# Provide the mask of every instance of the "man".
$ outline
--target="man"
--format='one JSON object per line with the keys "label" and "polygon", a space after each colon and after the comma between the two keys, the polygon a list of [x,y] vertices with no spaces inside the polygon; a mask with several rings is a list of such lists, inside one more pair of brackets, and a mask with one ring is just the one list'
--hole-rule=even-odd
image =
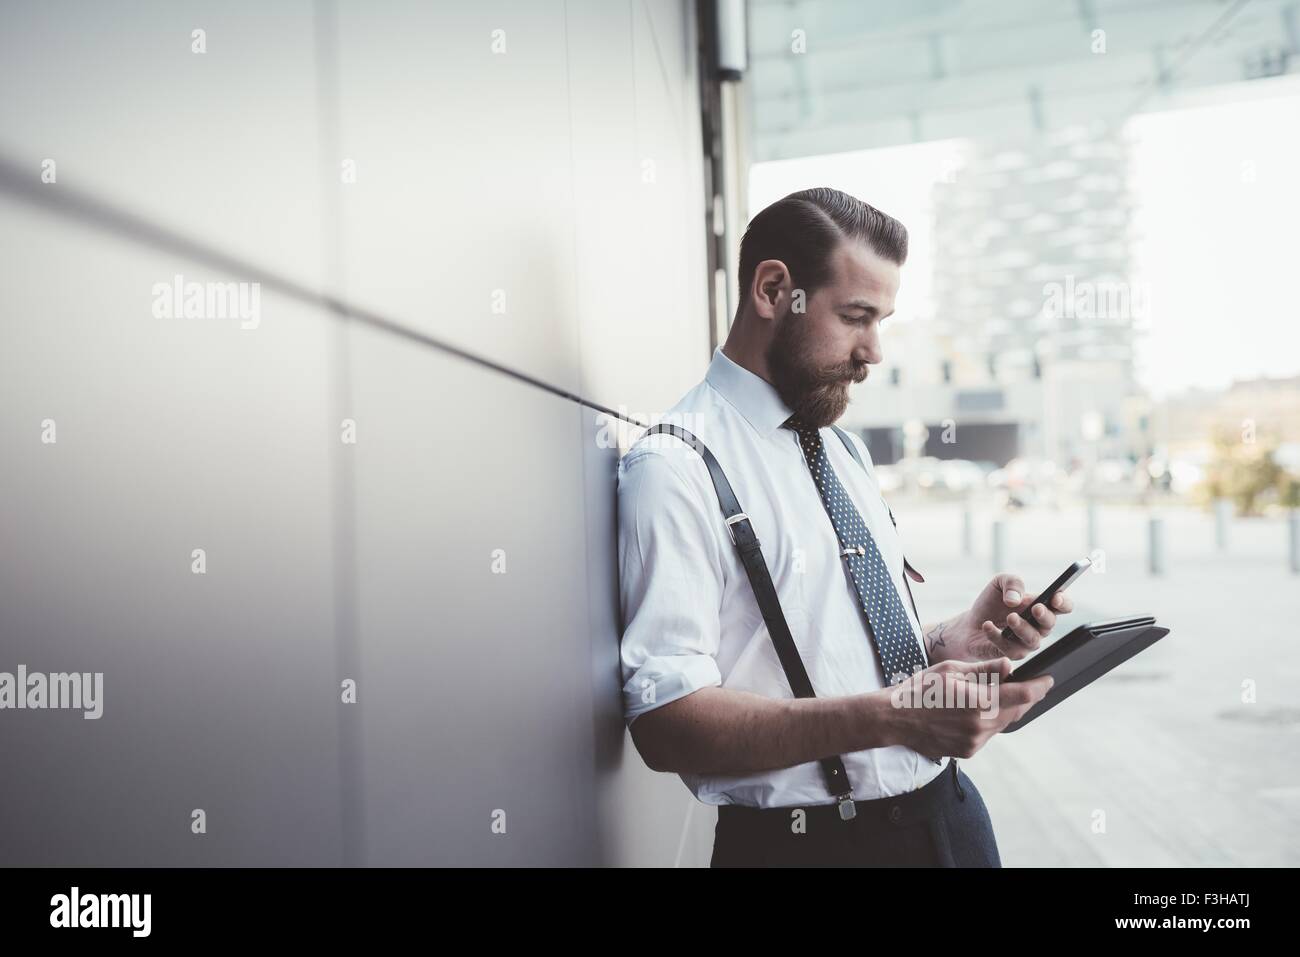
{"label": "man", "polygon": [[[923,627],[905,602],[904,556],[864,443],[851,435],[861,465],[830,427],[847,408],[849,388],[883,360],[880,325],[892,312],[907,251],[907,232],[899,222],[843,192],[821,188],[792,194],[756,215],[743,237],[740,255],[740,304],[725,345],[715,352],[706,377],[670,410],[664,421],[681,424],[712,452],[750,521],[814,697],[797,697],[764,619],[701,452],[675,435],[643,436],[620,462],[618,483],[620,590],[625,627],[621,646],[626,716],[635,746],[651,769],[676,772],[700,801],[719,806],[712,865],[1001,865],[987,811],[970,778],[956,766],[1045,695],[1051,678],[997,686],[996,710],[958,692],[1010,673],[1010,661],[1034,651],[1056,623],[1053,609],[1030,605],[1021,578],[999,573],[964,613]],[[900,706],[923,680],[945,692],[946,707]],[[1052,606],[1064,614],[1073,607],[1063,593]],[[848,784],[835,782],[836,766],[844,768]],[[1019,640],[1002,638],[1004,624]]]}

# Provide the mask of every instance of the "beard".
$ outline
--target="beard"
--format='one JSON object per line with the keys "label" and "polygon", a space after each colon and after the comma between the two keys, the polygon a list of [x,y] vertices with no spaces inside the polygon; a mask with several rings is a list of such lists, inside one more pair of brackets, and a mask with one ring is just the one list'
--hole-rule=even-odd
{"label": "beard", "polygon": [[805,317],[787,312],[779,322],[766,356],[767,364],[774,388],[802,426],[820,428],[831,425],[841,417],[849,404],[849,386],[851,382],[863,382],[870,371],[866,364],[857,369],[851,362],[828,368],[818,367],[812,357],[802,321]]}

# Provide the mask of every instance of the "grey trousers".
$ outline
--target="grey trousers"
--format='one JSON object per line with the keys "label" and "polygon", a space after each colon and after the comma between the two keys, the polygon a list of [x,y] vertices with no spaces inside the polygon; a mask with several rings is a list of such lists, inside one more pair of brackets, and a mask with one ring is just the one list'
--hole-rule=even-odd
{"label": "grey trousers", "polygon": [[[982,798],[968,776],[950,758],[950,766],[923,787],[907,794],[855,803],[857,814],[851,821],[842,821],[834,804],[793,807],[758,808],[729,805],[719,807],[711,867],[1001,867],[1001,863],[989,815]],[[803,810],[802,828],[795,827],[795,810]]]}

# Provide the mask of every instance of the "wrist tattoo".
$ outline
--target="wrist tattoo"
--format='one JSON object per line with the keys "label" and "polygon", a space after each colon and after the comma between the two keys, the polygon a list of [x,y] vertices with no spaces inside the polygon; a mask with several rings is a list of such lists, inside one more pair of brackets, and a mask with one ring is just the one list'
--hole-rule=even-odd
{"label": "wrist tattoo", "polygon": [[945,621],[940,623],[932,629],[926,637],[928,644],[928,651],[932,654],[936,648],[945,646],[945,642],[943,635],[948,626],[949,622]]}

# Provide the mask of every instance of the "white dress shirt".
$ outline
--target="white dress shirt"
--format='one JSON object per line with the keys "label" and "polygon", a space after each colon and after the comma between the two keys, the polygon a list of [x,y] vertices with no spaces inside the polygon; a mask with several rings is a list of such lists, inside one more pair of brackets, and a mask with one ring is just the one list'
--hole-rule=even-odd
{"label": "white dress shirt", "polygon": [[[620,601],[625,628],[620,645],[626,722],[704,687],[721,686],[775,698],[794,697],[738,554],[728,533],[708,470],[699,453],[674,436],[659,434],[639,439],[620,461],[618,471]],[[770,383],[731,360],[718,347],[704,379],[658,420],[693,432],[715,455],[752,523],[792,635],[818,698],[852,695],[887,687],[836,537],[794,432],[780,427],[793,414]],[[683,782],[702,803],[769,807],[833,803],[817,761],[747,775],[681,775]],[[874,476],[869,451],[858,436],[850,435],[868,468],[864,472],[830,427],[819,431],[831,465],[868,525],[921,643],[923,626],[914,619],[904,580],[902,547]],[[901,745],[842,754],[855,800],[896,796],[922,786],[947,768]]]}

